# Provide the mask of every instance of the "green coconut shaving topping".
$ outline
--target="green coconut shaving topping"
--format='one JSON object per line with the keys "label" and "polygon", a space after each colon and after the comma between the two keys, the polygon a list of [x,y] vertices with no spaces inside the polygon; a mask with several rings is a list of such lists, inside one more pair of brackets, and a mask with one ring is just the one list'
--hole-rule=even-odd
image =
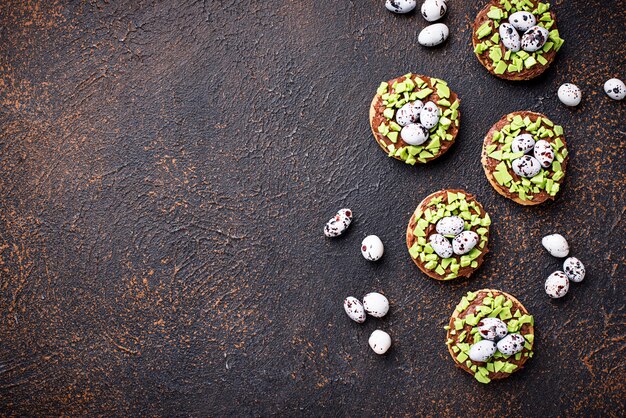
{"label": "green coconut shaving topping", "polygon": [[[449,332],[459,336],[455,339],[447,339],[446,343],[456,356],[456,360],[474,372],[475,379],[484,384],[488,384],[495,373],[512,373],[519,368],[513,361],[518,361],[523,357],[533,358],[533,351],[534,335],[526,325],[534,326],[534,317],[513,306],[513,302],[501,294],[495,296],[492,291],[487,293],[478,306],[473,305],[472,312],[467,314],[462,318],[456,318],[453,322],[454,330]],[[506,324],[509,333],[520,333],[526,340],[523,350],[516,354],[511,356],[504,355],[498,351],[486,363],[474,362],[469,358],[469,351],[472,345],[482,340],[476,325],[484,318],[499,318]],[[478,294],[473,292],[468,292],[461,300],[455,309],[455,314],[461,314],[466,312]],[[450,326],[444,326],[445,331],[450,331]]]}
{"label": "green coconut shaving topping", "polygon": [[[490,144],[485,147],[485,152],[489,158],[499,161],[492,174],[496,182],[510,193],[517,196],[523,200],[531,200],[538,194],[544,192],[553,197],[559,192],[561,186],[560,182],[565,176],[563,164],[568,153],[563,141],[563,128],[544,117],[527,116],[523,118],[519,115],[507,118],[511,122],[498,131],[494,131]],[[543,139],[552,145],[556,157],[549,168],[543,168],[532,178],[520,178],[516,180],[512,170],[512,161],[523,156],[523,153],[513,153],[510,149],[515,136],[526,133],[531,134],[536,141]]]}
{"label": "green coconut shaving topping", "polygon": [[[555,23],[551,13],[549,3],[534,3],[529,0],[500,0],[500,6],[492,5],[487,15],[489,19],[482,24],[476,31],[476,36],[481,41],[474,47],[474,53],[482,60],[489,59],[493,65],[494,71],[498,75],[519,73],[538,64],[546,65],[549,61],[543,56],[553,49],[557,51],[561,48],[564,42],[557,29],[552,29]],[[530,53],[522,50],[515,52],[508,50],[501,45],[498,29],[502,21],[506,22],[509,16],[518,11],[527,11],[536,16],[537,25],[549,30],[549,39],[539,51]]]}
{"label": "green coconut shaving topping", "polygon": [[[491,220],[488,214],[481,215],[480,207],[474,200],[468,200],[466,195],[461,192],[448,192],[444,195],[438,196],[430,200],[424,211],[418,211],[415,215],[417,221],[412,233],[417,239],[409,249],[409,253],[413,259],[421,261],[426,269],[435,272],[444,280],[451,280],[457,278],[460,268],[469,266],[473,268],[478,267],[478,259],[487,245],[489,228]],[[471,230],[477,233],[479,237],[479,242],[469,253],[461,256],[455,255],[449,258],[442,258],[437,255],[428,240],[427,230],[430,225],[435,225],[441,219],[450,216],[457,216],[465,220],[465,230]]]}
{"label": "green coconut shaving topping", "polygon": [[[433,77],[428,81],[410,73],[404,75],[402,81],[395,81],[391,86],[386,82],[380,83],[376,93],[381,96],[382,103],[385,107],[383,112],[384,120],[375,130],[384,138],[377,138],[382,145],[387,149],[388,156],[398,158],[408,164],[425,163],[437,156],[441,150],[444,141],[452,141],[454,137],[451,131],[460,124],[459,111],[460,100],[450,101],[451,92],[445,81]],[[425,143],[419,146],[407,145],[397,145],[401,127],[394,120],[396,112],[405,104],[417,100],[431,100],[436,103],[442,112],[438,124],[430,130],[429,138]],[[436,101],[428,98],[434,93],[439,97]]]}

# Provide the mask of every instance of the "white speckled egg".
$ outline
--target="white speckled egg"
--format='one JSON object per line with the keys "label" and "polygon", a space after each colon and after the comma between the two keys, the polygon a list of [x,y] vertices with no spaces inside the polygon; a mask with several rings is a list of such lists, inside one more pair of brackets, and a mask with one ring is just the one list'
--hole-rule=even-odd
{"label": "white speckled egg", "polygon": [[388,333],[381,330],[374,330],[370,336],[368,342],[370,346],[374,352],[380,355],[385,354],[391,346],[391,339]]}
{"label": "white speckled egg", "polygon": [[447,10],[447,4],[445,0],[425,0],[421,7],[421,11],[422,15],[427,21],[432,22],[436,21],[442,18],[446,14]]}
{"label": "white speckled egg", "polygon": [[517,30],[521,32],[525,32],[536,24],[536,18],[532,13],[524,11],[520,11],[514,13],[509,16],[509,23]]}
{"label": "white speckled egg", "polygon": [[429,136],[429,130],[420,123],[412,123],[402,128],[400,135],[404,142],[410,145],[420,145],[426,142]]}
{"label": "white speckled egg", "polygon": [[420,121],[423,126],[428,129],[435,127],[438,123],[440,116],[440,110],[436,104],[431,101],[425,103],[420,113]]}
{"label": "white speckled egg", "polygon": [[604,85],[604,91],[611,99],[616,100],[623,100],[626,96],[626,86],[624,82],[617,78],[613,78],[606,81]]}
{"label": "white speckled egg", "polygon": [[570,281],[577,282],[581,282],[584,278],[586,273],[586,269],[581,261],[575,257],[569,257],[564,261],[563,268],[566,275]]}
{"label": "white speckled egg", "polygon": [[552,256],[560,258],[566,257],[569,253],[569,245],[566,239],[562,235],[558,234],[552,234],[546,236],[542,238],[542,244],[544,247]]}
{"label": "white speckled egg", "polygon": [[445,218],[441,218],[437,224],[435,228],[440,235],[457,235],[461,233],[465,227],[465,221],[457,216],[446,216]]}
{"label": "white speckled egg", "polygon": [[382,242],[378,236],[374,235],[370,235],[365,237],[361,245],[361,250],[363,257],[370,261],[376,261],[380,259],[383,255],[384,251],[384,246]]}
{"label": "white speckled egg", "polygon": [[435,23],[437,24],[430,25],[426,27],[419,33],[418,37],[418,41],[421,45],[429,47],[435,46],[440,44],[444,42],[448,37],[449,33],[449,29],[445,24],[441,23]]}
{"label": "white speckled egg", "polygon": [[327,222],[324,228],[324,233],[326,237],[336,237],[344,233],[350,224],[352,219],[352,210],[345,208],[339,210],[336,215]]}
{"label": "white speckled egg", "polygon": [[365,321],[366,317],[365,311],[363,306],[361,302],[354,297],[350,296],[344,300],[344,309],[347,315],[354,321],[358,323],[362,323]]}
{"label": "white speckled egg", "polygon": [[437,255],[442,258],[450,258],[453,254],[453,250],[452,245],[448,239],[442,235],[438,234],[432,234],[429,238],[429,242],[431,246]]}
{"label": "white speckled egg", "polygon": [[549,36],[548,30],[542,27],[538,26],[533,26],[526,31],[521,38],[521,46],[523,50],[529,52],[533,52],[537,51],[543,47],[547,40]]}
{"label": "white speckled egg", "polygon": [[495,353],[497,349],[496,343],[492,341],[486,340],[481,340],[471,346],[468,354],[469,358],[473,361],[480,362],[487,362]]}
{"label": "white speckled egg", "polygon": [[560,101],[567,106],[571,107],[576,106],[581,102],[582,96],[581,90],[575,85],[570,83],[564,83],[559,87],[557,95]]}
{"label": "white speckled egg", "polygon": [[555,154],[551,144],[544,140],[540,140],[535,143],[533,156],[538,160],[542,167],[546,168],[550,167],[554,159]]}
{"label": "white speckled egg", "polygon": [[386,0],[385,7],[390,11],[394,13],[402,14],[407,13],[415,9],[417,4],[417,0]]}
{"label": "white speckled egg", "polygon": [[529,178],[533,177],[538,174],[541,169],[541,165],[537,159],[529,155],[525,155],[512,161],[511,165],[513,170],[518,176],[523,177]]}
{"label": "white speckled egg", "polygon": [[387,298],[383,295],[377,292],[369,293],[363,297],[363,306],[366,313],[370,315],[375,317],[380,318],[384,316],[388,313],[389,309],[389,302]]}
{"label": "white speckled egg", "polygon": [[523,350],[525,342],[524,336],[516,333],[514,334],[510,334],[506,336],[497,343],[497,349],[503,354],[509,356],[514,355]]}
{"label": "white speckled egg", "polygon": [[507,23],[501,23],[499,29],[499,33],[502,44],[509,50],[513,52],[518,52],[521,48],[521,40],[519,34],[515,28],[511,24]]}
{"label": "white speckled egg", "polygon": [[420,114],[423,107],[423,102],[420,100],[415,100],[417,101],[407,103],[402,106],[396,113],[396,122],[401,126],[406,126],[410,124],[419,122]]}
{"label": "white speckled egg", "polygon": [[456,236],[453,240],[452,244],[454,253],[458,255],[463,255],[468,253],[475,247],[478,242],[479,238],[477,233],[471,230],[467,230],[462,232]]}
{"label": "white speckled egg", "polygon": [[488,340],[493,341],[497,341],[503,338],[507,335],[508,331],[507,326],[503,321],[498,318],[492,318],[488,317],[480,320],[477,325],[478,331],[482,338]]}
{"label": "white speckled egg", "polygon": [[527,153],[533,149],[535,145],[535,140],[531,134],[520,134],[512,140],[511,149],[512,153],[518,153],[520,152]]}
{"label": "white speckled egg", "polygon": [[556,271],[550,275],[547,279],[545,283],[545,290],[548,295],[552,298],[560,298],[566,295],[569,289],[569,281],[565,273],[561,271]]}

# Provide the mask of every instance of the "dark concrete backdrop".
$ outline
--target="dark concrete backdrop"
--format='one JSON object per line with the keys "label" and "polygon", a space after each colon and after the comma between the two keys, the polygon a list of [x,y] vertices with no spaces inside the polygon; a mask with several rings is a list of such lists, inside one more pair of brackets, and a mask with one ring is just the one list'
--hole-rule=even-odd
{"label": "dark concrete backdrop", "polygon": [[[625,415],[625,296],[624,104],[607,99],[601,87],[609,77],[626,78],[625,9],[621,0],[553,1],[565,45],[547,74],[531,82],[510,83],[491,77],[471,54],[470,26],[483,2],[449,0],[450,40],[441,48],[426,49],[417,45],[417,33],[427,24],[419,15],[397,16],[385,11],[382,0],[162,1],[112,1],[4,0],[0,6],[0,415],[299,415],[605,415]],[[456,144],[444,157],[426,166],[412,167],[386,157],[370,135],[367,110],[378,82],[410,71],[446,79],[462,100],[462,127]],[[483,133],[505,113],[526,109],[542,112],[565,127],[571,158],[565,187],[555,203],[524,209],[496,194],[484,177],[479,159]],[[536,317],[536,354],[525,370],[504,381],[484,386],[454,366],[445,348],[443,326],[463,293],[485,287],[499,288],[518,297]],[[425,195],[444,187],[461,187],[476,195],[493,218],[490,256],[471,281],[439,284],[420,273],[408,256],[403,237],[411,212]],[[560,302],[547,299],[542,282],[560,264],[541,248],[540,237],[554,231],[568,236],[574,254],[587,264],[588,277]],[[344,296],[382,290],[392,302],[388,317],[359,325],[348,320],[341,305]],[[322,236],[323,223],[340,207],[352,207],[356,219],[345,237],[331,241]],[[381,236],[387,251],[380,263],[369,263],[360,256],[359,243],[367,233]],[[555,93],[562,82],[578,83],[585,95],[576,109],[564,108]],[[375,356],[366,343],[371,330],[387,329],[394,345],[387,356]]]}

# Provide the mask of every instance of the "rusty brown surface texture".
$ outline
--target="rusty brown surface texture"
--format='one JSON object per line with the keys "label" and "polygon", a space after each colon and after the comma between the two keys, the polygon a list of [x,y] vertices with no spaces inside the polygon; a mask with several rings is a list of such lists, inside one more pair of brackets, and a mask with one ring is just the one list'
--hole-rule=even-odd
{"label": "rusty brown surface texture", "polygon": [[[446,45],[428,50],[417,45],[417,33],[427,23],[418,15],[398,16],[385,11],[382,0],[256,1],[112,1],[3,0],[0,9],[0,415],[214,416],[237,415],[625,416],[625,278],[624,185],[625,103],[608,100],[601,87],[609,77],[626,78],[625,11],[622,0],[554,1],[553,6],[565,44],[547,73],[530,82],[506,82],[489,75],[471,51],[471,25],[483,2],[451,0],[445,22],[452,32]],[[455,144],[444,156],[424,166],[412,167],[381,154],[368,126],[368,108],[378,83],[410,71],[445,79],[461,99],[462,125]],[[564,126],[571,157],[564,188],[553,203],[524,208],[498,195],[487,182],[480,163],[482,137],[502,115],[519,110],[538,111]],[[523,370],[502,381],[483,386],[454,365],[445,347],[445,324],[463,293],[482,288],[500,289],[517,297],[536,318],[536,354]],[[489,255],[471,280],[443,284],[421,274],[407,253],[403,236],[412,211],[426,195],[444,188],[462,188],[475,195],[492,217]],[[550,301],[543,291],[544,279],[561,264],[540,247],[542,235],[560,231],[587,268],[587,277],[562,300]],[[344,296],[361,297],[369,291],[383,291],[392,302],[388,316],[360,325],[350,321],[341,308]],[[341,207],[350,207],[356,215],[347,235],[334,240],[323,238],[322,225]],[[387,252],[378,264],[363,260],[358,247],[367,234],[380,235]],[[559,103],[555,92],[562,82],[574,82],[585,92],[582,104],[572,110]],[[376,327],[390,332],[394,343],[388,355],[376,356],[366,342]]]}

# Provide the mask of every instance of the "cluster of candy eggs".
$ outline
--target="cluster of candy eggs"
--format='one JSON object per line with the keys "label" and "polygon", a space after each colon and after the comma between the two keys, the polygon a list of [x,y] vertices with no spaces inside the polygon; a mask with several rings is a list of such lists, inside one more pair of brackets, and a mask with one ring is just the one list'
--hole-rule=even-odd
{"label": "cluster of candy eggs", "polygon": [[[350,296],[344,300],[344,309],[349,318],[360,324],[365,322],[367,314],[376,318],[382,318],[389,312],[389,300],[383,295],[376,292],[365,294],[362,304],[357,298]],[[375,330],[368,339],[368,343],[374,352],[381,355],[387,352],[391,345],[391,338],[387,332],[380,330]]]}
{"label": "cluster of candy eggs", "polygon": [[[418,34],[418,41],[421,45],[429,47],[435,46],[444,42],[447,38],[449,34],[449,29],[444,23],[436,23],[426,27]],[[448,7],[447,0],[425,0],[421,7],[421,15],[429,22],[434,22],[442,18],[447,12]],[[399,14],[405,14],[411,12],[417,7],[417,0],[386,0],[385,7],[391,12]]]}
{"label": "cluster of candy eggs", "polygon": [[[584,279],[586,273],[586,269],[581,261],[575,257],[568,257],[563,264],[563,271],[554,271],[547,279],[544,286],[545,290],[549,297],[554,299],[563,297],[569,292],[569,281],[577,283]],[[563,258],[568,256],[569,252],[569,245],[566,239],[561,234],[554,234],[543,237],[542,244],[551,255],[558,258]]]}
{"label": "cluster of candy eggs", "polygon": [[[531,134],[520,134],[512,141],[511,150],[514,153],[523,153],[526,154],[512,161],[511,165],[514,172],[521,177],[532,178],[540,172],[542,167],[546,169],[550,167],[555,157],[555,152],[550,143],[545,140],[536,141]],[[532,152],[533,155],[528,155]]]}
{"label": "cluster of candy eggs", "polygon": [[472,361],[481,362],[486,362],[498,351],[504,355],[509,356],[516,354],[524,349],[525,340],[522,335],[515,333],[508,334],[507,326],[500,318],[484,318],[477,324],[478,332],[482,339],[471,346],[468,355]]}
{"label": "cluster of candy eggs", "polygon": [[429,241],[431,246],[437,255],[442,258],[450,258],[453,254],[462,255],[469,253],[475,247],[479,240],[478,234],[470,230],[465,230],[465,221],[461,218],[457,216],[450,216],[440,219],[436,225],[436,233],[429,236]]}
{"label": "cluster of candy eggs", "polygon": [[429,130],[436,126],[439,122],[441,111],[434,102],[430,101],[425,104],[420,100],[416,100],[405,104],[396,112],[396,121],[402,128],[400,134],[403,141],[410,145],[422,145],[429,139]]}
{"label": "cluster of candy eggs", "polygon": [[547,41],[549,36],[548,30],[540,26],[535,25],[537,22],[535,17],[532,13],[524,11],[519,11],[510,15],[508,21],[501,24],[499,28],[499,33],[503,46],[513,52],[517,52],[521,49],[527,52],[535,52],[542,48]]}
{"label": "cluster of candy eggs", "polygon": [[[570,83],[564,83],[559,88],[557,94],[558,98],[564,105],[572,107],[577,106],[581,101],[582,97],[582,93],[580,88],[574,84]],[[618,101],[623,100],[626,96],[626,86],[623,81],[616,78],[613,78],[606,81],[604,85],[604,92],[612,99]]]}

